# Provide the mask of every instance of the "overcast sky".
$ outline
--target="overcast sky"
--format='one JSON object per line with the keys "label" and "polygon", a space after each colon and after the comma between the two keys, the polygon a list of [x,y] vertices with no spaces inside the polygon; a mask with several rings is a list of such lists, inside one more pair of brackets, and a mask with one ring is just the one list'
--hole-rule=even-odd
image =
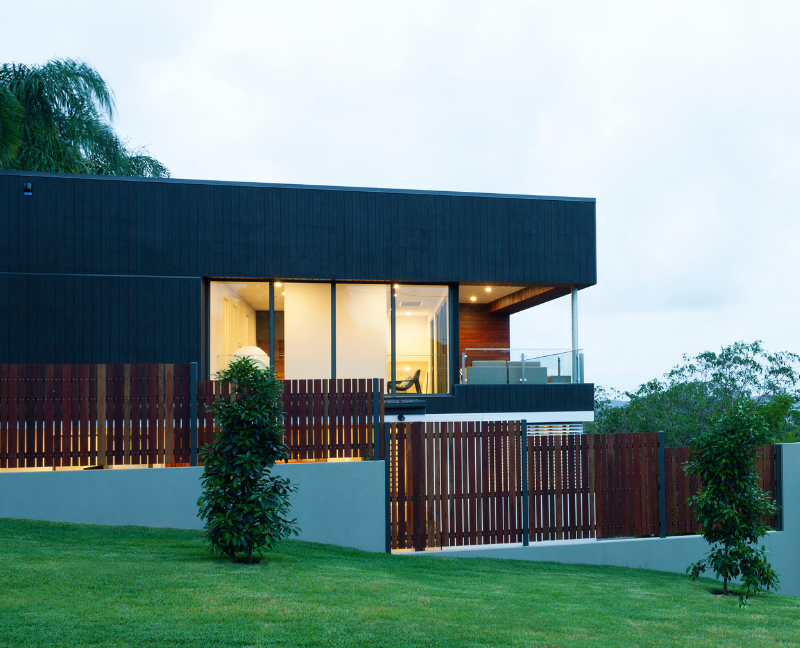
{"label": "overcast sky", "polygon": [[[114,89],[119,112],[114,126],[135,145],[145,145],[180,178],[188,178],[595,197],[597,201],[598,285],[580,292],[580,345],[586,352],[586,379],[608,387],[629,389],[666,371],[685,354],[761,338],[769,349],[799,351],[797,318],[800,313],[800,190],[800,6],[795,2],[494,2],[148,2],[60,2],[26,2],[0,41],[0,62],[39,63],[54,57],[82,58],[94,66]],[[512,346],[533,348],[570,346],[568,298],[512,317]]]}

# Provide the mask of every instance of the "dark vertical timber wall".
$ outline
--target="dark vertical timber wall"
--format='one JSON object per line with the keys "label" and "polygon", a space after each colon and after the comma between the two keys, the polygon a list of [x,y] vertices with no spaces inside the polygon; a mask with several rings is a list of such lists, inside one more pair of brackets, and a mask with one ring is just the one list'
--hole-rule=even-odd
{"label": "dark vertical timber wall", "polygon": [[[211,277],[382,281],[465,282],[571,284],[586,286],[596,283],[595,232],[595,205],[594,200],[548,199],[342,189],[292,188],[138,179],[0,173],[0,271]],[[22,182],[32,182],[33,196],[22,196]]]}
{"label": "dark vertical timber wall", "polygon": [[7,295],[8,308],[0,309],[0,363],[182,363],[195,361],[201,356],[201,281],[197,279],[135,277],[31,275],[0,275],[0,295]]}
{"label": "dark vertical timber wall", "polygon": [[[339,188],[321,188],[0,172],[0,302],[8,306],[0,315],[0,362],[203,362],[208,334],[203,282],[210,278],[453,283],[466,282],[519,284],[551,283],[587,286],[596,283],[595,201]],[[32,183],[33,196],[22,196],[24,182]],[[456,376],[458,359],[452,353]]]}

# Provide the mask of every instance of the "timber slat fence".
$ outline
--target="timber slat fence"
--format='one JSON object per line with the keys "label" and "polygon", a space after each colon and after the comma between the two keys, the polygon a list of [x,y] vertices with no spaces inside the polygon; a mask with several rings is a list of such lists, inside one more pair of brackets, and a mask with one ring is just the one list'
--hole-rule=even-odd
{"label": "timber slat fence", "polygon": [[[192,461],[192,449],[213,440],[213,419],[207,407],[224,392],[221,385],[213,381],[192,381],[190,364],[106,364],[16,365],[0,364],[0,468],[90,467],[108,465],[146,465],[189,466]],[[285,441],[290,451],[290,460],[324,460],[330,458],[364,458],[374,455],[373,432],[383,418],[383,381],[363,379],[330,381],[294,380],[284,382]],[[196,391],[196,425],[192,425],[192,391]],[[198,434],[193,447],[193,426]]]}
{"label": "timber slat fence", "polygon": [[[525,435],[521,422],[387,423],[390,453],[389,492],[391,549],[414,550],[460,546],[594,538],[651,537],[660,535],[661,513],[659,501],[660,475],[658,434]],[[664,448],[665,523],[666,535],[685,535],[699,533],[694,513],[685,501],[697,492],[697,479],[682,470],[689,457],[689,448]],[[762,446],[757,466],[762,489],[777,495],[776,446]],[[522,467],[527,462],[528,516],[522,515],[526,500]],[[775,529],[777,521],[774,517],[767,522]]]}

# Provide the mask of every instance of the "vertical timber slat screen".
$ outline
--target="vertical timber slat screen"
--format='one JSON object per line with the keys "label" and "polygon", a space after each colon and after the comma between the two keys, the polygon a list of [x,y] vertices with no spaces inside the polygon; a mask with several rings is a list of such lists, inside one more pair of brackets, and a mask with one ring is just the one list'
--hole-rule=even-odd
{"label": "vertical timber slat screen", "polygon": [[391,423],[390,428],[390,493],[392,549],[420,549],[513,542],[522,542],[522,492],[520,422],[415,422],[411,423]]}
{"label": "vertical timber slat screen", "polygon": [[[658,536],[660,523],[659,498],[658,434],[528,435],[528,476],[522,475],[520,422],[430,422],[426,423],[392,423],[389,428],[391,546],[392,550],[422,550],[459,546],[516,543],[522,541],[522,478],[529,479],[529,541],[534,542],[572,539]],[[668,536],[699,533],[695,515],[685,501],[698,491],[697,478],[686,474],[682,467],[689,458],[689,448],[665,448],[666,519]],[[775,445],[761,447],[757,467],[762,488],[775,495],[777,485]],[[774,528],[777,520],[773,517],[767,523]]]}
{"label": "vertical timber slat screen", "polygon": [[[0,469],[81,467],[123,465],[189,466],[190,459],[190,364],[28,365],[0,364]],[[384,407],[383,380],[375,393],[372,379],[348,380],[294,380],[284,382],[284,433],[291,461],[366,458],[374,454],[374,398],[382,424]],[[229,389],[214,381],[198,381],[197,446],[213,441],[214,423],[210,408],[215,399],[229,395]]]}

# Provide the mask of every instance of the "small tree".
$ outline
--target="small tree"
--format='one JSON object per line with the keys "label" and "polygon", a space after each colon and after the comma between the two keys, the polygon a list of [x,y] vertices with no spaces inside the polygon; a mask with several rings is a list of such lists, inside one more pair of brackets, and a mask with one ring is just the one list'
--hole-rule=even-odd
{"label": "small tree", "polygon": [[747,594],[764,589],[778,589],[778,576],[768,561],[765,547],[756,544],[769,530],[764,520],[777,512],[777,507],[769,494],[760,489],[755,463],[759,445],[769,442],[769,430],[763,418],[754,408],[754,404],[746,399],[738,399],[703,432],[694,439],[692,460],[684,466],[687,473],[697,475],[703,483],[697,494],[687,502],[695,507],[697,519],[703,529],[702,535],[712,548],[706,557],[686,569],[694,581],[709,567],[723,580],[723,593],[728,594],[728,581],[741,576],[745,592],[739,599],[746,604]]}
{"label": "small tree", "polygon": [[282,386],[270,370],[261,370],[249,357],[234,361],[216,376],[219,381],[231,387],[231,395],[216,400],[211,407],[216,423],[215,441],[201,448],[200,455],[205,465],[202,481],[204,490],[198,501],[201,519],[205,520],[205,537],[211,548],[229,554],[234,561],[238,551],[247,553],[247,563],[251,564],[254,550],[273,548],[276,542],[297,533],[296,521],[288,519],[290,493],[296,490],[287,479],[271,475],[269,469],[278,461],[288,459],[288,452],[282,441],[283,416],[281,398]]}

